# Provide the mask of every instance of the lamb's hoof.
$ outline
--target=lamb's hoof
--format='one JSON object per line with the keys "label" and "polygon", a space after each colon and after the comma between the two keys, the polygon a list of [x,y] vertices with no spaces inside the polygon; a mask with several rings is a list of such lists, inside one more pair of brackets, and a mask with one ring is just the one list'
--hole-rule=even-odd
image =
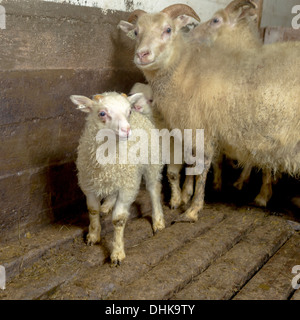
{"label": "lamb's hoof", "polygon": [[165,223],[162,219],[162,221],[157,222],[154,224],[153,225],[153,235],[157,234],[157,233],[165,228]]}
{"label": "lamb's hoof", "polygon": [[119,260],[113,260],[112,262],[111,260],[111,265],[109,265],[113,268],[116,267],[120,267],[121,265],[121,261]]}
{"label": "lamb's hoof", "polygon": [[182,222],[195,223],[198,219],[198,214],[195,210],[189,209],[186,212],[178,216],[174,221],[175,222]]}
{"label": "lamb's hoof", "polygon": [[126,256],[124,251],[123,250],[119,250],[117,251],[113,251],[110,257],[111,263],[111,267],[117,267],[121,266],[122,261],[124,260]]}
{"label": "lamb's hoof", "polygon": [[100,242],[100,236],[99,236],[95,234],[90,234],[90,232],[87,236],[87,245],[89,246],[93,246],[95,244]]}
{"label": "lamb's hoof", "polygon": [[181,204],[181,197],[172,197],[170,201],[170,207],[172,210],[175,209],[179,208]]}

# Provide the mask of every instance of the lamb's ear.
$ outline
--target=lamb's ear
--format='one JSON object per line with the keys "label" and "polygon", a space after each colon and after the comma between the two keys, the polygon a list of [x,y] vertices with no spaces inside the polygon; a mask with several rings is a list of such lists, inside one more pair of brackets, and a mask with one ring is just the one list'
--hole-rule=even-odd
{"label": "lamb's ear", "polygon": [[77,109],[81,110],[82,111],[87,113],[91,112],[92,108],[93,102],[92,100],[84,96],[77,95],[73,95],[71,96],[70,97],[71,101],[76,105],[77,105]]}
{"label": "lamb's ear", "polygon": [[126,21],[122,20],[121,20],[118,25],[117,27],[119,28],[127,34],[128,32],[132,31],[135,27],[135,25]]}
{"label": "lamb's ear", "polygon": [[129,98],[127,98],[132,105],[136,104],[140,99],[145,99],[145,101],[147,101],[143,93],[137,93],[135,94],[134,94],[130,96],[127,97]]}

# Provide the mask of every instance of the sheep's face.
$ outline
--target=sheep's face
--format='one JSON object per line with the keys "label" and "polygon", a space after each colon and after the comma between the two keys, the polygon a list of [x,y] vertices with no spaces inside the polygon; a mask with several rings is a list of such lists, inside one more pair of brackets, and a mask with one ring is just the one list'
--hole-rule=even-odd
{"label": "sheep's face", "polygon": [[170,48],[178,30],[177,31],[176,25],[173,20],[163,13],[141,16],[134,30],[136,38],[136,48],[134,61],[137,66],[143,69],[150,69],[154,68],[158,65],[160,65],[160,61],[164,61],[170,58]]}
{"label": "sheep's face", "polygon": [[140,83],[136,83],[132,88],[129,94],[132,95],[136,93],[143,93],[143,96],[136,101],[132,106],[132,108],[136,111],[148,116],[152,114],[152,109],[151,111],[153,100],[153,94],[150,85],[148,85]]}
{"label": "sheep's face", "polygon": [[167,14],[163,12],[153,14],[144,14],[140,16],[136,24],[132,24],[124,21],[119,22],[119,26],[123,31],[128,32],[133,31],[135,36],[136,42],[134,61],[139,68],[143,70],[155,70],[159,69],[163,66],[166,67],[173,57],[174,51],[172,44],[181,28],[191,22],[191,17],[185,15],[181,15],[173,19]]}
{"label": "sheep's face", "polygon": [[191,31],[191,35],[192,39],[201,42],[214,42],[221,35],[228,34],[232,31],[235,31],[235,29],[241,22],[247,24],[257,20],[257,13],[256,11],[257,7],[256,3],[252,0],[233,0],[225,9],[217,11],[211,19],[199,25],[193,30]]}
{"label": "sheep's face", "polygon": [[99,125],[99,129],[103,128],[113,130],[117,136],[122,139],[127,139],[131,134],[131,130],[129,122],[130,117],[131,113],[131,104],[141,97],[141,94],[136,94],[128,98],[125,94],[119,94],[115,92],[107,92],[109,93],[98,94],[93,96],[93,100],[83,96],[72,96],[70,97],[72,101],[81,111],[86,112],[90,114],[90,120]]}
{"label": "sheep's face", "polygon": [[199,25],[194,29],[191,32],[191,37],[195,40],[201,42],[208,42],[213,41],[218,37],[218,33],[223,29],[221,28],[230,27],[230,21],[224,11],[223,10],[218,12],[213,16],[213,18]]}

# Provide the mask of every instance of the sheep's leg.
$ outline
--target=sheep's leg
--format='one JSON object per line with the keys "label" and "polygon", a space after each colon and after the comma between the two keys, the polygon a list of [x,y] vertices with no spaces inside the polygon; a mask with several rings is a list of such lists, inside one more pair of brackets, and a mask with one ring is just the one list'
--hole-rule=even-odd
{"label": "sheep's leg", "polygon": [[117,198],[117,194],[112,194],[114,195],[111,195],[106,198],[101,206],[101,207],[100,211],[105,215],[107,215],[113,208],[116,202]]}
{"label": "sheep's leg", "polygon": [[270,199],[272,195],[272,175],[271,170],[263,170],[262,175],[262,185],[260,191],[260,192],[256,197],[254,201],[256,205],[263,207],[266,207],[268,202]]}
{"label": "sheep's leg", "polygon": [[194,191],[194,176],[192,175],[186,175],[186,177],[183,186],[181,194],[182,203],[185,204],[187,204],[190,200],[193,195]]}
{"label": "sheep's leg", "polygon": [[111,262],[114,267],[120,265],[121,261],[125,259],[124,240],[124,231],[127,220],[130,213],[129,210],[130,206],[135,199],[138,190],[135,192],[129,192],[124,190],[120,191],[115,205],[113,209],[112,216],[112,220],[114,227],[114,232],[113,247],[111,255]]}
{"label": "sheep's leg", "polygon": [[212,156],[207,156],[206,154],[204,161],[204,169],[201,175],[196,175],[195,191],[190,208],[185,211],[180,217],[176,219],[176,221],[183,222],[196,222],[198,219],[198,212],[203,208],[204,204],[204,197],[206,180],[209,169],[211,164],[212,158]]}
{"label": "sheep's leg", "polygon": [[151,172],[145,175],[146,185],[147,190],[149,191],[152,204],[152,222],[154,234],[155,233],[165,228],[165,224],[161,202],[161,188],[162,190],[161,184],[157,177],[159,174],[155,173],[151,176]]}
{"label": "sheep's leg", "polygon": [[167,175],[168,179],[171,189],[171,196],[170,205],[171,209],[175,209],[179,207],[181,204],[181,198],[180,179],[180,173],[182,166],[181,164],[169,164],[167,170]]}
{"label": "sheep's leg", "polygon": [[98,198],[95,194],[91,193],[86,193],[86,199],[89,215],[90,224],[89,225],[89,231],[87,237],[87,244],[90,245],[100,242],[101,225],[100,224],[100,202]]}
{"label": "sheep's leg", "polygon": [[233,184],[235,188],[239,189],[237,190],[242,190],[244,183],[249,181],[252,169],[252,166],[250,164],[246,164],[240,176],[237,181]]}
{"label": "sheep's leg", "polygon": [[222,174],[223,158],[223,154],[220,152],[217,158],[212,162],[213,170],[213,177],[214,175],[213,182],[213,186],[214,190],[219,191],[221,191],[222,185]]}

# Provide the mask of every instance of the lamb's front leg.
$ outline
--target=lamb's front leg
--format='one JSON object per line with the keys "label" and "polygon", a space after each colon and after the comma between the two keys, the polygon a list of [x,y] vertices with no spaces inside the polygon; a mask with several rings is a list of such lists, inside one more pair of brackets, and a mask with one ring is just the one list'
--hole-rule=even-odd
{"label": "lamb's front leg", "polygon": [[147,174],[145,175],[146,183],[146,187],[150,194],[151,201],[152,205],[152,218],[153,232],[155,233],[165,228],[165,224],[161,202],[161,190],[162,188],[160,180],[158,178],[159,175],[160,174],[156,173],[152,175],[151,174]]}
{"label": "lamb's front leg", "polygon": [[98,198],[95,194],[91,193],[85,193],[86,197],[86,201],[88,209],[89,215],[90,224],[89,225],[89,231],[87,237],[87,244],[90,245],[100,242],[101,225],[100,224],[100,202]]}
{"label": "lamb's front leg", "polygon": [[181,204],[181,198],[180,177],[180,173],[182,166],[183,165],[177,164],[169,164],[167,168],[167,175],[169,184],[171,188],[171,192],[170,207],[171,209],[175,209],[179,207]]}
{"label": "lamb's front leg", "polygon": [[194,176],[190,175],[186,175],[184,183],[182,189],[181,196],[182,202],[183,204],[187,204],[190,200],[193,195],[194,191]]}
{"label": "lamb's front leg", "polygon": [[122,263],[120,262],[125,259],[124,240],[124,231],[126,223],[130,213],[129,210],[130,206],[135,199],[137,193],[131,193],[124,191],[120,191],[115,205],[112,214],[112,220],[114,227],[114,235],[112,252],[110,257],[111,259],[112,266],[118,266]]}
{"label": "lamb's front leg", "polygon": [[203,172],[199,175],[196,176],[195,188],[195,192],[193,197],[192,200],[191,206],[181,215],[174,221],[185,222],[196,222],[198,219],[198,214],[201,209],[203,209],[204,203],[205,186],[206,182],[207,175],[210,168],[211,163],[212,159],[212,156],[205,156],[204,163],[204,167]]}

